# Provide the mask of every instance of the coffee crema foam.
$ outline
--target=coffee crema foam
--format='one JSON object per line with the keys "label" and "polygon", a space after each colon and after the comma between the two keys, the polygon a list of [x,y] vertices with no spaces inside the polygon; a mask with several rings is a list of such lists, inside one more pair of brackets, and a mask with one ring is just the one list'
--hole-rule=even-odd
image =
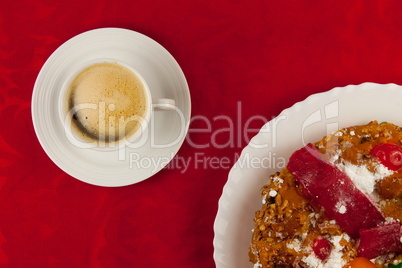
{"label": "coffee crema foam", "polygon": [[147,109],[147,96],[144,86],[139,77],[129,69],[116,63],[97,63],[85,69],[77,75],[68,88],[67,101],[67,113],[72,111],[72,126],[76,133],[82,138],[87,141],[93,142],[94,141],[107,143],[111,143],[128,137],[135,133],[141,126],[139,121],[145,116]]}

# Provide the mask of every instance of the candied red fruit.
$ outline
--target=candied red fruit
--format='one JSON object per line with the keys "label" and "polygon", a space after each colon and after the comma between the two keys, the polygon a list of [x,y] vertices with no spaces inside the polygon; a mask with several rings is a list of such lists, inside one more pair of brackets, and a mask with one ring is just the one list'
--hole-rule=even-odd
{"label": "candied red fruit", "polygon": [[380,211],[374,205],[371,200],[359,190],[356,187],[351,179],[344,173],[335,166],[323,160],[319,151],[311,144],[297,151],[291,156],[287,167],[294,177],[301,185],[307,198],[324,208],[326,215],[335,220],[344,231],[354,238],[359,237],[359,229],[373,227],[385,221],[385,219]]}
{"label": "candied red fruit", "polygon": [[327,259],[331,253],[332,247],[330,243],[326,238],[322,237],[320,238],[318,238],[313,241],[313,250],[316,256],[323,261]]}
{"label": "candied red fruit", "polygon": [[387,143],[382,144],[378,145],[371,150],[370,154],[375,157],[385,166],[391,170],[397,170],[401,168],[402,166],[402,148],[395,144]]}
{"label": "candied red fruit", "polygon": [[402,244],[401,239],[402,233],[400,223],[395,221],[396,222],[382,224],[374,227],[360,230],[360,240],[358,248],[358,255],[366,258],[371,259],[384,254],[389,253],[402,253]]}

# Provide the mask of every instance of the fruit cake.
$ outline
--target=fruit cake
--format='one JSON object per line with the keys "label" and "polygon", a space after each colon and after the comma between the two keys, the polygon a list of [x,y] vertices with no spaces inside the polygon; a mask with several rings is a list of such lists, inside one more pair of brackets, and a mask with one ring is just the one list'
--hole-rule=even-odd
{"label": "fruit cake", "polygon": [[308,144],[291,155],[286,168],[272,175],[268,183],[262,189],[262,208],[255,213],[253,230],[249,252],[250,261],[254,264],[254,268],[283,267],[325,268],[360,267],[402,267],[402,233],[401,229],[402,211],[402,128],[390,123],[373,121],[367,124],[340,129],[317,142]]}

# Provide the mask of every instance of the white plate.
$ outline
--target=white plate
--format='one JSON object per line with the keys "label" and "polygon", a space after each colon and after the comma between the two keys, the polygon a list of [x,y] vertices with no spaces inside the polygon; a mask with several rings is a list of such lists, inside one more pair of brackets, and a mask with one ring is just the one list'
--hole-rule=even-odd
{"label": "white plate", "polygon": [[[105,186],[122,186],[137,183],[150,177],[167,165],[181,147],[188,129],[188,124],[190,119],[191,105],[189,89],[184,75],[180,67],[170,53],[159,44],[145,35],[129,30],[117,28],[103,28],[85,32],[72,38],[59,47],[48,59],[40,71],[35,84],[32,99],[32,118],[36,134],[43,148],[52,161],[68,174],[80,180],[91,184]],[[90,149],[80,149],[69,143],[58,115],[58,98],[62,84],[70,72],[85,62],[100,58],[111,58],[127,63],[140,72],[150,87],[153,98],[169,98],[175,100],[176,106],[182,114],[173,111],[165,112],[156,112],[149,129],[149,133],[154,133],[153,138],[149,137],[147,143],[139,149],[128,148],[124,151],[102,152]]]}
{"label": "white plate", "polygon": [[[394,84],[383,85],[371,83],[365,83],[357,86],[351,85],[341,88],[335,88],[327,92],[313,95],[289,108],[283,111],[278,117],[266,124],[243,151],[239,159],[229,173],[229,177],[219,201],[219,206],[214,226],[214,257],[217,268],[238,268],[253,267],[248,258],[248,248],[250,244],[251,232],[254,225],[253,219],[255,211],[261,208],[260,188],[267,183],[270,175],[281,169],[291,153],[308,143],[317,141],[330,132],[337,129],[350,126],[365,124],[373,120],[390,122],[402,126],[402,87]],[[258,145],[266,148],[258,148],[254,145]]]}

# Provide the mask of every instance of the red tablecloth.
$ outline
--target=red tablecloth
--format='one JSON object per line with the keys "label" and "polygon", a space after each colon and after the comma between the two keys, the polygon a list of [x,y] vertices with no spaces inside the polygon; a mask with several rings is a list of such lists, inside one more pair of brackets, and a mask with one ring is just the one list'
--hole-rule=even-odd
{"label": "red tablecloth", "polygon": [[[308,1],[207,1],[201,2],[184,0],[112,1],[14,1],[4,0],[0,6],[0,149],[0,267],[214,267],[213,254],[213,225],[219,197],[231,166],[254,132],[244,135],[243,130],[248,119],[259,114],[262,120],[254,120],[247,128],[258,128],[282,110],[313,93],[325,91],[334,87],[365,82],[402,83],[402,8],[402,1]],[[116,188],[97,187],[76,180],[59,169],[44,153],[35,135],[31,119],[30,103],[34,82],[42,65],[54,50],[68,39],[86,30],[109,26],[131,29],[147,35],[162,44],[177,60],[187,77],[192,97],[192,116],[206,116],[211,121],[211,133],[189,133],[190,141],[207,145],[206,149],[194,148],[187,139],[177,156],[191,161],[187,170],[177,167],[165,169],[150,179],[131,186]],[[195,120],[189,129],[206,128],[205,121]],[[222,131],[213,136],[217,131],[232,127],[234,131]],[[234,125],[229,125],[226,117],[233,119]]]}

